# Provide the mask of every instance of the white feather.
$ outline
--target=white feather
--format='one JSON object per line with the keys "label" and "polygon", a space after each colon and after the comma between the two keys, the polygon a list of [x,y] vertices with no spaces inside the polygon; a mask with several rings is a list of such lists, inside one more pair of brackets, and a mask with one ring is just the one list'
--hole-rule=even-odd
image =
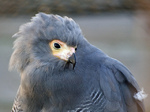
{"label": "white feather", "polygon": [[142,87],[141,91],[137,92],[134,96],[134,98],[140,101],[141,101],[147,97],[148,96],[144,91]]}

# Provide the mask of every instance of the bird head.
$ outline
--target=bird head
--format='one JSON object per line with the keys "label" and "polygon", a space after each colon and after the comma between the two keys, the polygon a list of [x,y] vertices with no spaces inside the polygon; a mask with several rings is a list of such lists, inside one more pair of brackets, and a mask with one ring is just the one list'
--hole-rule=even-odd
{"label": "bird head", "polygon": [[29,22],[23,25],[19,28],[19,32],[14,35],[13,37],[17,38],[15,42],[14,43],[14,51],[11,57],[10,62],[10,69],[15,68],[20,71],[24,71],[29,65],[31,70],[31,68],[38,68],[45,65],[51,67],[51,69],[55,68],[60,69],[58,68],[62,68],[67,65],[75,67],[76,61],[76,49],[78,49],[81,44],[81,43],[85,43],[85,39],[82,34],[81,30],[78,24],[74,23],[76,22],[70,18],[66,17],[63,17],[56,15],[42,13],[38,13],[40,14],[36,14],[36,16],[31,19],[31,22]]}
{"label": "bird head", "polygon": [[72,63],[73,65],[73,69],[75,66],[76,62],[75,51],[77,50],[77,46],[73,47],[69,46],[65,43],[59,40],[54,40],[50,42],[49,45],[52,51],[52,54],[56,57],[65,61],[69,63]]}

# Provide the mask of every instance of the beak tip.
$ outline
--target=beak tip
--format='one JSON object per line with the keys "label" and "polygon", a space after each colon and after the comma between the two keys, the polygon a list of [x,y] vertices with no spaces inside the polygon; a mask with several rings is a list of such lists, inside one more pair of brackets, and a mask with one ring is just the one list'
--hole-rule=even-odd
{"label": "beak tip", "polygon": [[73,64],[73,70],[76,64],[76,60],[75,53],[73,53],[71,57],[70,56],[68,62]]}
{"label": "beak tip", "polygon": [[73,70],[74,70],[76,63],[74,63],[73,66]]}

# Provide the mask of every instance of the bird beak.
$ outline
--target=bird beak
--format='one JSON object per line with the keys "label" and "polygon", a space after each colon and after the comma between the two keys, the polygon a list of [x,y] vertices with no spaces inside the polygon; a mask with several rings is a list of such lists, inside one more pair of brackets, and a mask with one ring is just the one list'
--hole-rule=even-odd
{"label": "bird beak", "polygon": [[69,63],[73,64],[73,70],[76,64],[76,57],[74,52],[69,58],[68,61]]}

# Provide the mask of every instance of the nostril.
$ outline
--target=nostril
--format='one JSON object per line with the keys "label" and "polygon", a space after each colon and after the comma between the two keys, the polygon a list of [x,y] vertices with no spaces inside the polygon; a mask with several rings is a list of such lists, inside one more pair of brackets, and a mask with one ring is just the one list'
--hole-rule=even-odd
{"label": "nostril", "polygon": [[77,47],[76,46],[75,51],[77,51]]}

